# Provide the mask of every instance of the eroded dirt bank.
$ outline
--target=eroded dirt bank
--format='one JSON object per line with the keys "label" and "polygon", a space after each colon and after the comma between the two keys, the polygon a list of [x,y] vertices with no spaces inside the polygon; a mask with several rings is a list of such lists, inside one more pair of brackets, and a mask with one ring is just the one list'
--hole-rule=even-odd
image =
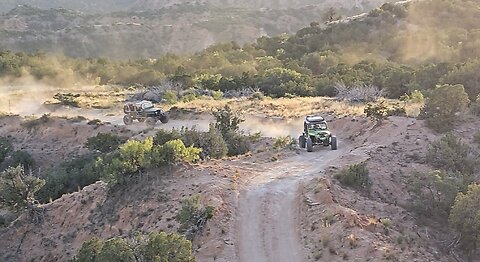
{"label": "eroded dirt bank", "polygon": [[[382,260],[405,249],[405,256],[395,255],[402,261],[416,257],[437,260],[442,251],[432,238],[433,231],[423,228],[416,243],[394,246],[399,236],[406,241],[407,237],[417,233],[415,221],[407,211],[399,206],[408,200],[403,182],[411,170],[423,168],[422,156],[426,146],[437,137],[426,130],[421,121],[407,118],[394,117],[377,126],[367,119],[347,117],[340,118],[330,117],[331,129],[339,138],[339,149],[335,151],[321,147],[310,153],[297,149],[278,150],[267,144],[253,150],[252,155],[182,167],[169,173],[155,171],[129,189],[113,195],[102,183],[94,184],[76,193],[67,195],[46,205],[45,223],[32,226],[25,215],[0,233],[1,260],[8,261],[65,261],[75,253],[84,241],[94,236],[105,238],[128,235],[138,231],[146,233],[161,230],[175,232],[177,225],[173,217],[184,197],[200,194],[203,202],[215,206],[216,212],[204,230],[193,242],[194,251],[198,261],[309,261],[361,259],[372,252],[371,261]],[[81,123],[69,126],[66,120],[56,120],[46,125],[39,125],[35,130],[23,131],[16,119],[5,118],[1,130],[19,138],[15,146],[26,145],[25,149],[41,152],[43,145],[52,144],[50,158],[65,157],[81,148],[80,143],[100,131],[113,131],[140,138],[152,133],[118,129],[113,124],[97,127]],[[342,188],[326,176],[344,166],[366,160],[375,180],[370,197],[360,196],[354,191]],[[389,217],[394,225],[392,235],[385,236],[382,228],[369,225],[370,216],[376,219]],[[289,135],[296,124],[275,121],[276,128]],[[353,234],[358,245],[352,249],[349,238]],[[58,153],[71,148],[63,155]],[[396,227],[403,222],[405,227]],[[443,256],[445,262],[450,260]]]}

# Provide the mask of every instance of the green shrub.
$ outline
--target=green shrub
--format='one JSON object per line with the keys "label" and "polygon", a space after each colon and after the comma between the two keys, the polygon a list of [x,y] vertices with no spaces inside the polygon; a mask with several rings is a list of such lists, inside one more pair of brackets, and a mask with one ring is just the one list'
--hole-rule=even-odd
{"label": "green shrub", "polygon": [[100,174],[101,179],[106,182],[110,185],[114,185],[118,184],[121,185],[127,183],[132,176],[140,174],[139,172],[133,173],[128,170],[124,164],[122,160],[118,151],[98,158],[95,162],[95,168]]}
{"label": "green shrub", "polygon": [[422,109],[420,115],[422,118],[426,119],[426,124],[432,129],[438,132],[446,132],[452,130],[455,125],[457,117],[457,113],[466,111],[469,102],[469,98],[462,85],[445,85],[438,87],[432,92],[425,105]]}
{"label": "green shrub", "polygon": [[196,100],[198,98],[196,94],[192,93],[187,93],[189,94],[185,94],[183,95],[181,100],[183,101],[181,102],[190,102]]}
{"label": "green shrub", "polygon": [[241,117],[238,112],[234,112],[228,105],[224,105],[226,106],[212,113],[216,120],[215,124],[215,128],[217,128],[221,133],[224,137],[226,137],[228,133],[235,132],[235,133],[239,131],[239,125],[244,121]]}
{"label": "green shrub", "polygon": [[113,238],[103,241],[96,237],[92,239],[83,243],[82,246],[75,257],[70,261],[75,262],[131,262],[136,261],[135,256],[134,249],[124,240],[118,237]]}
{"label": "green shrub", "polygon": [[132,140],[127,141],[127,142],[119,147],[120,158],[124,166],[128,173],[134,173],[139,171],[139,170],[150,166],[150,155],[148,155],[152,152],[153,146],[153,138],[148,136],[144,141]]}
{"label": "green shrub", "polygon": [[177,103],[178,99],[177,95],[174,91],[168,90],[169,91],[165,91],[165,93],[163,94],[163,98],[167,104],[173,104]]}
{"label": "green shrub", "polygon": [[250,134],[248,136],[248,140],[253,143],[260,141],[262,137],[262,133],[260,131],[252,134]]}
{"label": "green shrub", "polygon": [[216,129],[212,123],[210,126],[208,132],[198,132],[195,128],[189,129],[182,129],[182,140],[186,146],[193,146],[202,149],[202,157],[209,157],[217,159],[227,156],[228,151],[228,146],[219,130]]}
{"label": "green shrub", "polygon": [[167,130],[160,129],[156,134],[154,138],[154,144],[157,145],[162,145],[169,141],[179,139],[183,138],[182,137],[182,135],[176,130],[167,131]]}
{"label": "green shrub", "polygon": [[8,208],[14,211],[20,211],[27,207],[30,208],[32,204],[36,201],[35,198],[36,193],[45,185],[45,181],[34,176],[25,174],[24,169],[20,166],[16,167],[11,167],[0,173],[0,205]]}
{"label": "green shrub", "polygon": [[150,168],[174,165],[180,162],[193,162],[198,160],[201,150],[192,146],[186,147],[181,140],[173,140],[166,142],[162,145],[154,145],[152,137],[148,137],[144,141],[130,140],[120,146],[118,151],[100,158],[95,162],[95,167],[101,175],[104,180],[111,184],[126,184],[132,177],[137,177]]}
{"label": "green shrub", "polygon": [[128,262],[135,261],[134,257],[135,258],[133,250],[124,239],[118,238],[113,238],[105,241],[102,247],[101,251],[98,255],[98,261],[105,262]]}
{"label": "green shrub", "polygon": [[51,119],[49,114],[43,114],[40,118],[27,120],[22,123],[21,125],[27,128],[32,129],[42,124],[48,123]]}
{"label": "green shrub", "polygon": [[401,116],[405,117],[407,116],[405,108],[399,105],[400,104],[396,104],[390,108],[388,112],[388,116]]}
{"label": "green shrub", "polygon": [[86,143],[85,145],[88,149],[93,150],[97,150],[103,153],[111,152],[112,151],[117,149],[119,145],[123,143],[124,141],[125,140],[116,135],[112,133],[98,133],[96,136],[88,138]]}
{"label": "green shrub", "polygon": [[179,139],[188,147],[193,146],[202,149],[201,156],[202,154],[202,158],[208,157],[215,158],[221,158],[227,155],[228,149],[227,145],[223,138],[222,134],[211,124],[208,132],[198,131],[195,127],[191,128],[183,128],[179,131],[175,130],[170,131],[160,130],[156,133],[154,140],[156,145],[162,145],[170,141]]}
{"label": "green shrub", "polygon": [[365,108],[364,111],[365,115],[373,120],[372,121],[380,122],[385,119],[389,116],[406,116],[406,112],[404,108],[399,106],[400,105],[395,105],[392,107],[387,106],[384,101],[379,102],[381,103],[368,103]]}
{"label": "green shrub", "polygon": [[193,239],[196,233],[202,230],[204,225],[213,215],[214,208],[210,206],[202,207],[199,203],[199,196],[195,196],[182,200],[182,209],[177,213],[175,217],[176,221],[180,223],[179,232],[186,235],[187,239]]}
{"label": "green shrub", "polygon": [[380,220],[382,221],[381,222],[384,227],[387,228],[391,227],[392,223],[392,221],[388,218],[384,218]]}
{"label": "green shrub", "polygon": [[289,147],[291,148],[296,144],[296,140],[289,135],[285,136],[281,136],[274,139],[273,146],[276,149],[281,149]]}
{"label": "green shrub", "polygon": [[74,262],[94,262],[125,261],[129,262],[140,261],[167,261],[190,262],[194,262],[195,258],[192,254],[192,243],[183,236],[176,233],[171,233],[159,232],[157,233],[152,233],[146,237],[142,235],[137,235],[132,239],[125,240],[118,237],[109,239],[104,241],[96,237],[83,243],[76,255],[71,261]]}
{"label": "green shrub", "polygon": [[388,114],[388,108],[383,101],[377,104],[368,103],[365,108],[364,111],[367,117],[371,118],[373,122],[374,121],[379,122],[387,118]]}
{"label": "green shrub", "polygon": [[103,241],[98,238],[95,237],[90,240],[84,242],[81,247],[77,254],[72,261],[73,262],[94,262],[99,261],[99,256],[101,252],[102,248],[104,244]]}
{"label": "green shrub", "polygon": [[256,92],[254,92],[251,96],[250,98],[253,100],[264,100],[265,96],[262,92],[258,91]]}
{"label": "green shrub", "polygon": [[157,166],[170,165],[174,165],[180,162],[193,162],[197,161],[200,157],[199,155],[202,150],[198,148],[192,147],[194,146],[186,147],[181,140],[173,140],[167,142],[162,146],[155,148],[152,159]]}
{"label": "green shrub", "polygon": [[185,238],[185,237],[175,233],[170,233],[160,232],[158,233],[153,233],[149,235],[148,242],[143,249],[143,256],[146,261],[168,261],[189,262],[193,262],[196,260],[192,254],[192,245],[190,241]]}
{"label": "green shrub", "polygon": [[51,199],[54,200],[62,196],[63,194],[75,192],[77,190],[100,180],[101,176],[100,170],[96,166],[96,157],[93,155],[87,155],[79,158],[66,161],[48,171],[45,177],[46,184],[38,193],[39,198],[42,202],[46,202]]}
{"label": "green shrub", "polygon": [[127,141],[127,142],[119,147],[118,152],[99,159],[96,162],[96,168],[101,170],[102,176],[108,183],[115,184],[124,184],[128,182],[130,178],[139,175],[148,168],[152,166],[152,152],[154,147],[153,145],[153,137],[147,137],[144,141],[132,140]]}
{"label": "green shrub", "polygon": [[202,146],[206,146],[205,145],[202,140],[204,135],[204,132],[200,131],[199,132],[195,126],[191,128],[182,127],[180,131],[179,130],[180,138],[177,139],[180,139],[187,146],[193,146],[204,149],[203,148]]}
{"label": "green shrub", "polygon": [[431,143],[428,149],[427,156],[427,162],[433,166],[447,171],[456,172],[466,175],[470,175],[474,173],[477,163],[476,156],[470,147],[464,143],[452,133],[449,133],[438,140]]}
{"label": "green shrub", "polygon": [[423,215],[430,216],[434,215],[441,218],[449,214],[451,207],[458,192],[462,189],[463,180],[458,176],[441,171],[426,172],[419,172],[412,174],[409,183],[409,187],[412,192],[413,207],[415,211]]}
{"label": "green shrub", "polygon": [[79,96],[80,98],[80,94],[66,93],[57,93],[52,97],[57,100],[63,105],[71,106],[75,107],[79,107],[78,101],[76,100]]}
{"label": "green shrub", "polygon": [[456,230],[460,237],[460,242],[465,250],[468,252],[468,261],[474,261],[476,251],[480,243],[480,218],[479,214],[480,206],[480,184],[473,184],[468,187],[468,191],[465,193],[459,193],[456,198],[449,217],[450,226]]}
{"label": "green shrub", "polygon": [[35,164],[35,160],[33,158],[28,152],[24,151],[14,151],[3,163],[1,166],[2,167],[1,169],[3,170],[9,167],[15,167],[20,166],[24,168],[24,170],[31,170]]}
{"label": "green shrub", "polygon": [[372,185],[372,181],[370,179],[369,175],[369,171],[367,167],[365,161],[360,163],[351,165],[347,168],[341,171],[339,174],[335,175],[335,178],[339,180],[341,184],[360,190],[369,191]]}
{"label": "green shrub", "polygon": [[0,137],[0,164],[3,162],[8,155],[13,149],[13,146],[9,140],[5,137]]}
{"label": "green shrub", "polygon": [[214,126],[221,134],[228,147],[228,155],[231,156],[241,155],[249,152],[249,143],[248,138],[239,132],[240,123],[244,121],[241,117],[238,112],[234,112],[227,104],[225,107],[216,111],[212,113],[216,120]]}
{"label": "green shrub", "polygon": [[212,91],[212,96],[214,100],[218,100],[222,99],[224,95],[222,91]]}
{"label": "green shrub", "polygon": [[424,103],[425,101],[425,100],[424,96],[422,92],[418,90],[413,90],[409,96],[408,95],[408,99],[410,102],[417,103]]}
{"label": "green shrub", "polygon": [[234,156],[241,155],[245,154],[250,151],[250,142],[248,137],[238,133],[231,131],[224,135],[224,138],[228,148],[228,156]]}

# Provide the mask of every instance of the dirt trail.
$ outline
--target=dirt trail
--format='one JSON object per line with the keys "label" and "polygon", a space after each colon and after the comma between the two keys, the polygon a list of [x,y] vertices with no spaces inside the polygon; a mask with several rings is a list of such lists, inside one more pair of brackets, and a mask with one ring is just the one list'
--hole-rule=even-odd
{"label": "dirt trail", "polygon": [[250,181],[247,186],[239,195],[236,228],[237,261],[271,262],[286,262],[305,261],[303,244],[300,238],[299,213],[300,200],[298,191],[300,182],[315,175],[324,170],[338,158],[349,151],[348,145],[342,144],[337,151],[333,151],[328,148],[316,148],[315,152],[309,153],[303,151],[298,155],[285,160],[280,163],[275,163],[260,170],[260,174]]}

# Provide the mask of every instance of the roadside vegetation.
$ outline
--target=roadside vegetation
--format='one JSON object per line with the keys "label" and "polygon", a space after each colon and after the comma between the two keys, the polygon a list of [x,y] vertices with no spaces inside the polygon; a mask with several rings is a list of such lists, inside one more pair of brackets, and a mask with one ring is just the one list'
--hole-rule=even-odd
{"label": "roadside vegetation", "polygon": [[113,262],[122,261],[126,262],[143,261],[168,261],[191,262],[196,261],[192,254],[192,244],[184,237],[175,233],[158,232],[145,235],[138,233],[131,237],[126,239],[118,237],[102,240],[96,237],[84,242],[81,248],[71,262]]}
{"label": "roadside vegetation", "polygon": [[[182,90],[202,89],[227,93],[251,89],[272,97],[309,96],[335,96],[339,91],[334,87],[340,83],[349,89],[375,86],[387,98],[397,98],[419,92],[427,96],[439,85],[463,85],[470,100],[474,101],[480,92],[477,73],[480,66],[480,56],[474,44],[479,40],[474,23],[463,23],[479,16],[475,1],[426,1],[404,5],[385,4],[381,7],[370,12],[368,16],[350,23],[333,23],[325,28],[316,23],[300,30],[292,36],[261,37],[253,44],[239,45],[235,43],[217,44],[191,56],[168,54],[156,58],[127,61],[117,61],[104,58],[76,59],[39,53],[30,54],[5,51],[0,53],[0,76],[16,79],[29,75],[40,81],[61,85],[84,81],[94,84],[116,84],[124,86],[158,86],[168,80],[180,86]],[[445,41],[436,41],[438,52],[431,52],[427,55],[415,55],[413,50],[404,50],[409,37],[426,34],[422,31],[414,32],[398,27],[402,23],[418,24],[430,29],[428,34]],[[64,103],[75,104],[75,94],[58,94],[58,98]],[[447,26],[435,20],[437,14],[446,8],[450,10],[441,21],[451,21]],[[443,39],[448,35],[458,31],[467,36],[463,39]],[[178,99],[178,93],[170,93],[172,102]],[[433,17],[427,21],[420,20],[420,14],[424,17]],[[190,91],[187,101],[195,96]],[[418,42],[418,49],[422,49],[422,42]],[[373,26],[376,34],[369,33]]]}
{"label": "roadside vegetation", "polygon": [[[154,137],[148,137],[141,141],[132,139],[127,141],[119,136],[109,133],[100,133],[93,137],[88,138],[85,146],[91,150],[89,154],[62,163],[43,173],[34,172],[32,168],[36,163],[26,151],[15,151],[9,139],[5,137],[0,137],[0,151],[2,159],[0,166],[2,168],[0,192],[1,205],[9,208],[14,212],[21,212],[26,203],[36,206],[59,198],[64,194],[74,192],[97,181],[102,180],[107,182],[113,190],[122,190],[134,181],[143,179],[144,175],[155,170],[160,174],[167,174],[180,163],[190,163],[207,159],[219,159],[224,157],[245,154],[250,150],[250,137],[240,132],[239,125],[242,121],[241,115],[227,106],[214,112],[217,121],[211,124],[210,129],[205,132],[187,128],[169,131],[159,130]],[[209,206],[206,211],[198,208],[198,200],[191,203],[192,218],[187,218],[183,214],[180,223],[184,224],[182,233],[188,232],[189,239],[198,229],[191,229],[199,224],[195,219],[205,222],[212,214],[212,210]]]}
{"label": "roadside vegetation", "polygon": [[360,191],[363,191],[368,193],[372,185],[372,182],[369,175],[369,171],[367,167],[366,162],[362,162],[360,163],[351,165],[344,169],[339,172],[335,177],[342,184]]}
{"label": "roadside vegetation", "polygon": [[19,150],[14,150],[12,143],[8,137],[0,137],[0,172],[6,170],[7,168],[20,166],[27,171],[32,171],[32,169],[35,165],[35,161],[31,155],[27,151]]}
{"label": "roadside vegetation", "polygon": [[478,180],[478,172],[480,165],[478,158],[479,153],[474,148],[467,144],[459,137],[452,133],[447,133],[439,139],[431,143],[428,149],[426,157],[427,163],[432,167],[433,171],[423,172],[417,172],[411,175],[409,182],[413,200],[411,208],[422,217],[439,221],[450,226],[456,233],[449,248],[453,250],[458,247],[462,248],[466,253],[466,257],[468,261],[473,261],[478,248],[479,240],[476,236],[480,233],[480,227],[476,226],[479,222],[479,217],[474,214],[479,207]]}
{"label": "roadside vegetation", "polygon": [[[42,223],[44,218],[42,204],[59,198],[64,194],[73,192],[85,186],[102,180],[108,183],[110,190],[115,191],[125,190],[134,182],[144,179],[147,173],[163,175],[168,175],[179,163],[192,163],[202,159],[219,158],[243,154],[249,151],[250,137],[240,132],[238,124],[243,121],[240,115],[227,106],[214,112],[216,120],[206,132],[185,128],[169,131],[160,130],[154,137],[148,137],[142,141],[133,139],[126,141],[114,134],[102,133],[88,139],[85,145],[92,153],[79,158],[64,162],[43,174],[34,173],[25,169],[34,163],[28,161],[28,155],[13,152],[13,146],[7,138],[0,139],[4,162],[14,163],[0,174],[0,206],[7,208],[15,214],[21,214],[27,209],[34,223]],[[142,244],[135,242],[135,246],[123,238],[115,238],[104,241],[96,239],[86,241],[73,261],[136,261],[140,256],[149,261],[161,261],[167,258],[177,261],[194,261],[190,242],[203,228],[206,222],[213,216],[214,207],[201,205],[198,196],[182,200],[182,206],[175,218],[180,225],[177,234],[160,233],[142,237]],[[10,223],[2,217],[2,227]]]}

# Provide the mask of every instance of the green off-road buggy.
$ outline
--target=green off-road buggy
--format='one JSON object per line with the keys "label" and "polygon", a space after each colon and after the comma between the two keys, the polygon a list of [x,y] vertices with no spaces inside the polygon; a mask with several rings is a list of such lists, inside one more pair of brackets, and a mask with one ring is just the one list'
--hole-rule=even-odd
{"label": "green off-road buggy", "polygon": [[304,122],[304,132],[299,138],[299,144],[301,148],[307,148],[308,153],[313,151],[313,146],[316,145],[331,146],[332,151],[337,149],[337,140],[336,136],[333,136],[329,130],[326,122],[323,117],[319,116],[307,116]]}

